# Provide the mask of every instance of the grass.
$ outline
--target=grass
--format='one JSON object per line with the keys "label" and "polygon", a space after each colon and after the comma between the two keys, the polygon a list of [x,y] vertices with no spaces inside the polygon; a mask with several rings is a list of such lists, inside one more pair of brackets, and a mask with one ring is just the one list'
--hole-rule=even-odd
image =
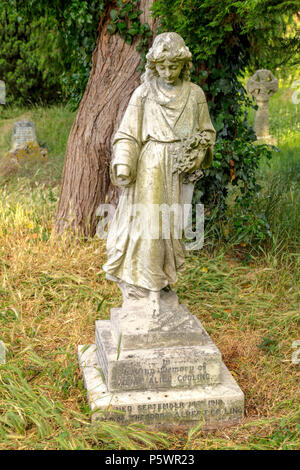
{"label": "grass", "polygon": [[[292,107],[287,99],[280,100],[289,93],[282,91],[275,100],[280,104],[280,114],[275,105],[271,110],[271,127],[280,128],[280,152],[275,154],[270,166],[262,164],[258,174],[263,188],[258,202],[270,222],[272,235],[270,241],[254,251],[232,240],[211,250],[209,243],[201,253],[189,253],[185,270],[181,275],[176,288],[181,299],[200,320],[222,352],[224,361],[244,392],[246,400],[245,419],[238,427],[203,433],[200,428],[189,434],[183,430],[161,433],[140,424],[125,426],[103,421],[90,425],[90,413],[77,359],[77,345],[94,342],[94,322],[98,319],[108,319],[110,308],[121,303],[120,293],[114,284],[106,280],[101,267],[105,260],[105,247],[98,239],[56,242],[50,237],[59,191],[65,146],[74,114],[63,107],[0,110],[0,166],[9,147],[13,122],[26,116],[36,123],[39,142],[49,150],[47,162],[30,161],[2,177],[0,188],[0,338],[7,348],[7,363],[0,366],[0,449],[287,449],[299,449],[299,402],[297,378],[299,366],[292,363],[293,341],[300,338],[297,329],[300,296],[299,279],[299,140],[295,116],[300,110]],[[295,113],[289,122],[290,113]]]}

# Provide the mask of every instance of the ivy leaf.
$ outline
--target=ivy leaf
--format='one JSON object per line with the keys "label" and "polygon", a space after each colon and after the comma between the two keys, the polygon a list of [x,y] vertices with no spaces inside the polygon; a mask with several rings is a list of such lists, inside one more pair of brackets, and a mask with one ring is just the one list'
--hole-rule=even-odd
{"label": "ivy leaf", "polygon": [[136,27],[132,27],[127,31],[129,35],[133,36],[137,34],[139,31],[140,30]]}
{"label": "ivy leaf", "polygon": [[229,93],[232,89],[232,85],[230,81],[230,80],[222,78],[221,78],[217,83],[221,91],[225,94]]}
{"label": "ivy leaf", "polygon": [[214,125],[215,127],[216,132],[222,131],[220,130],[223,129],[224,125],[224,118],[222,114],[220,114],[215,121]]}
{"label": "ivy leaf", "polygon": [[116,31],[116,26],[111,24],[108,24],[107,29],[108,31],[111,35],[115,33]]}
{"label": "ivy leaf", "polygon": [[117,27],[120,32],[124,31],[127,27],[126,23],[122,21],[123,22],[119,22],[117,25]]}
{"label": "ivy leaf", "polygon": [[118,16],[118,11],[113,9],[110,12],[110,16],[113,21],[116,21],[117,20],[119,15]]}
{"label": "ivy leaf", "polygon": [[138,18],[138,13],[136,12],[132,12],[128,14],[128,18],[131,20]]}

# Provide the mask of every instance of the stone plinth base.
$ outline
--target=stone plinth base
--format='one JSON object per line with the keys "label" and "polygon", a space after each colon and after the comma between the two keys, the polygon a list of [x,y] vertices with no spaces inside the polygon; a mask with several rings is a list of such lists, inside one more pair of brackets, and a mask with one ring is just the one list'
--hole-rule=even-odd
{"label": "stone plinth base", "polygon": [[[143,348],[122,349],[123,339],[120,335],[120,342],[113,338],[111,321],[96,321],[96,354],[98,363],[104,375],[107,387],[110,392],[123,392],[127,390],[140,391],[179,388],[192,388],[202,385],[213,385],[221,382],[221,354],[208,335],[197,318],[189,315],[194,323],[193,337],[206,338],[205,344],[186,346],[170,346],[166,340],[167,346],[161,347],[152,346],[147,349]],[[172,332],[169,332],[171,339],[173,339]]]}
{"label": "stone plinth base", "polygon": [[257,136],[257,140],[253,143],[258,144],[265,144],[277,146],[278,144],[278,142],[276,138],[270,135],[266,136]]}
{"label": "stone plinth base", "polygon": [[111,320],[96,321],[95,345],[79,346],[79,362],[82,370],[90,406],[93,411],[93,419],[109,419],[125,424],[133,422],[140,422],[161,427],[198,425],[201,421],[204,429],[210,429],[237,424],[243,419],[244,405],[244,395],[224,364],[220,352],[197,318],[191,315],[184,305],[179,304],[176,294],[172,293],[162,294],[160,315],[154,317],[146,305],[135,302],[122,308],[111,310]]}
{"label": "stone plinth base", "polygon": [[136,422],[141,422],[161,427],[168,427],[173,425],[188,426],[195,426],[202,421],[204,430],[234,425],[238,424],[243,417],[244,409],[244,395],[224,364],[221,365],[220,384],[201,386],[188,389],[156,390],[148,391],[130,391],[113,393],[108,391],[104,375],[98,364],[95,344],[87,346],[78,346],[79,361],[88,395],[89,404],[93,412],[93,420],[100,419],[110,419],[125,424]]}
{"label": "stone plinth base", "polygon": [[202,326],[200,328],[198,319],[191,315],[185,305],[179,305],[173,308],[162,310],[162,316],[165,321],[159,321],[157,325],[153,325],[153,320],[145,311],[141,316],[141,309],[132,309],[124,312],[121,308],[115,308],[111,309],[111,327],[113,340],[117,345],[121,337],[122,349],[146,349],[154,347],[177,346],[186,346],[204,344],[207,342],[208,335]]}

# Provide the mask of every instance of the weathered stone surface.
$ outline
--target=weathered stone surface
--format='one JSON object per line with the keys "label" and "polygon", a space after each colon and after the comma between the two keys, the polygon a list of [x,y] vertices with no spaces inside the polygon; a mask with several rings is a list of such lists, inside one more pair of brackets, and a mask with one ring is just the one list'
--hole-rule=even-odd
{"label": "weathered stone surface", "polygon": [[121,343],[122,349],[128,349],[147,348],[163,346],[177,346],[199,345],[207,343],[207,334],[196,317],[190,315],[186,306],[179,304],[176,308],[172,307],[168,309],[163,309],[161,313],[161,321],[156,328],[153,325],[153,317],[145,310],[138,308],[136,310],[132,308],[126,311],[122,308],[111,309],[111,321],[113,338],[117,343],[121,337]]}
{"label": "weathered stone surface", "polygon": [[107,388],[110,392],[130,390],[151,390],[181,388],[191,388],[201,385],[208,385],[220,383],[221,356],[220,352],[206,333],[207,342],[203,345],[168,347],[166,338],[166,346],[147,349],[122,350],[118,344],[114,342],[111,333],[110,321],[96,321],[96,351],[98,362],[105,376]]}
{"label": "weathered stone surface", "polygon": [[135,422],[141,422],[161,427],[173,425],[196,425],[203,419],[203,429],[211,429],[238,424],[243,417],[244,403],[244,395],[226,367],[222,364],[221,384],[204,386],[188,389],[161,391],[134,391],[115,393],[109,393],[103,379],[103,374],[97,363],[95,344],[88,347],[79,345],[79,362],[82,368],[84,380],[87,391],[89,403],[93,413],[93,419],[111,419],[124,424]]}
{"label": "weathered stone surface", "polygon": [[5,103],[6,105],[6,91],[5,82],[1,80],[0,81],[0,104],[4,105]]}
{"label": "weathered stone surface", "polygon": [[6,360],[6,348],[4,343],[1,339],[0,342],[0,364],[5,364]]}
{"label": "weathered stone surface", "polygon": [[42,161],[46,159],[47,159],[48,153],[47,149],[45,148],[41,148],[37,142],[29,142],[22,147],[21,147],[10,150],[6,155],[13,161],[21,162],[23,160],[33,159]]}
{"label": "weathered stone surface", "polygon": [[278,81],[269,70],[262,69],[256,71],[254,75],[247,81],[247,91],[255,97],[258,107],[255,117],[255,130],[258,141],[264,141],[271,144],[275,143],[275,139],[269,135],[269,101],[271,96],[278,91]]}
{"label": "weathered stone surface", "polygon": [[15,150],[23,148],[30,142],[36,143],[37,139],[35,127],[34,123],[30,121],[25,120],[23,121],[19,121],[14,124],[12,136],[12,147],[11,152],[15,151]]}
{"label": "weathered stone surface", "polygon": [[[184,243],[185,235],[182,226],[182,217],[175,216],[173,211],[169,212],[170,216],[156,217],[156,207],[163,205],[170,209],[176,205],[182,206],[183,186],[187,180],[194,183],[197,171],[207,168],[211,165],[216,133],[211,121],[204,92],[198,85],[191,83],[189,77],[192,55],[181,36],[174,32],[168,32],[157,35],[147,55],[147,69],[143,82],[133,93],[118,130],[113,139],[113,155],[110,171],[112,184],[123,188],[118,207],[110,224],[107,237],[107,261],[103,267],[108,279],[117,282],[123,294],[124,310],[127,314],[127,301],[144,296],[149,301],[145,308],[152,309],[153,320],[162,314],[160,307],[161,291],[177,281],[177,271],[184,265]],[[190,190],[187,195],[184,199],[190,198]]]}

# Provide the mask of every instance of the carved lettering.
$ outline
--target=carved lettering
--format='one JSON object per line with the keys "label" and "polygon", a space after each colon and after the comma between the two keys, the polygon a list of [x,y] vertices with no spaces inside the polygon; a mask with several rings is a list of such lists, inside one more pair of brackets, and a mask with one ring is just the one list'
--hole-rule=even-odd
{"label": "carved lettering", "polygon": [[[175,418],[178,419],[194,419],[199,418],[202,416],[207,423],[215,421],[234,421],[241,417],[243,413],[243,409],[242,405],[238,406],[224,406],[224,402],[221,400],[201,400],[203,401],[187,402],[172,402],[144,404],[138,405],[136,407],[126,406],[115,406],[113,410],[125,412],[131,420],[140,421],[148,421],[157,422],[164,421]],[[124,415],[116,415],[112,418],[118,421],[124,421]]]}

